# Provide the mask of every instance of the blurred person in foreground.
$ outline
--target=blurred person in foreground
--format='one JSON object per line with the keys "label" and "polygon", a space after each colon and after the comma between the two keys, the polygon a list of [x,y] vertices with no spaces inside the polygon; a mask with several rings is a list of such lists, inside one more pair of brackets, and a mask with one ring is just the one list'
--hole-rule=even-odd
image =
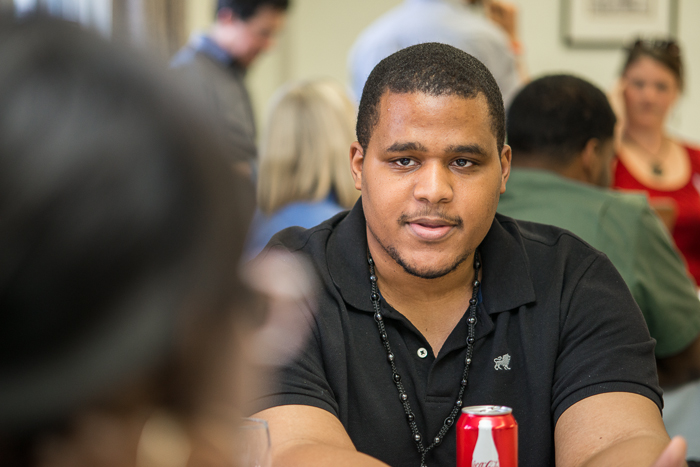
{"label": "blurred person in foreground", "polygon": [[254,169],[257,159],[255,118],[249,94],[244,81],[247,70],[259,55],[270,48],[283,25],[290,0],[217,0],[216,18],[208,33],[194,35],[188,44],[173,57],[171,66],[180,70],[188,79],[191,92],[201,93],[211,107],[218,112],[218,120],[227,138],[229,161],[242,171],[249,173]]}
{"label": "blurred person in foreground", "polygon": [[260,167],[257,185],[257,197],[259,209],[253,220],[246,254],[249,258],[257,255],[277,232],[291,226],[312,227],[340,212],[351,208],[359,196],[347,163],[348,149],[354,140],[354,129],[356,114],[354,106],[341,85],[329,79],[320,79],[292,83],[280,89],[274,98],[261,144]]}
{"label": "blurred person in foreground", "polygon": [[381,61],[367,79],[358,113],[357,140],[351,147],[350,162],[355,185],[363,193],[353,209],[311,229],[289,228],[275,236],[260,258],[279,250],[303,253],[313,261],[322,285],[312,331],[301,356],[278,368],[278,386],[257,398],[257,416],[269,422],[276,466],[448,466],[456,464],[455,426],[462,407],[478,405],[510,406],[519,425],[519,466],[683,466],[686,446],[682,437],[670,442],[661,418],[662,403],[651,339],[642,315],[619,274],[605,256],[569,232],[553,226],[517,221],[496,213],[499,197],[506,189],[511,159],[510,147],[505,144],[505,109],[496,81],[483,64],[466,53],[448,45],[432,43],[405,48]]}
{"label": "blurred person in foreground", "polygon": [[136,53],[115,47],[73,25],[39,17],[16,22],[3,17],[0,30],[0,257],[0,466],[95,466],[234,465],[238,404],[253,380],[244,359],[253,333],[263,320],[261,301],[238,277],[239,260],[255,200],[251,181],[231,169],[206,118],[196,104],[182,101],[180,90],[161,73],[135,58]]}
{"label": "blurred person in foreground", "polygon": [[[570,230],[607,255],[624,279],[643,314],[651,335],[656,341],[655,352],[660,385],[666,389],[673,388],[700,377],[700,302],[697,298],[693,280],[688,275],[684,263],[664,225],[652,210],[644,196],[622,193],[608,189],[614,152],[614,135],[615,117],[604,93],[593,85],[572,75],[545,76],[530,83],[517,94],[508,112],[507,125],[508,140],[513,152],[513,164],[506,193],[500,199],[498,212],[515,218],[554,225]],[[689,453],[700,448],[700,431],[678,430],[672,434],[685,434],[689,443]],[[699,412],[700,399],[685,405],[684,411]],[[665,393],[664,421],[668,422],[669,393]]]}
{"label": "blurred person in foreground", "polygon": [[507,105],[517,89],[527,77],[520,59],[522,48],[517,30],[517,10],[511,2],[498,0],[404,0],[401,4],[384,14],[362,31],[349,52],[348,64],[354,97],[359,100],[367,77],[379,61],[397,51],[412,45],[429,42],[438,42],[454,46],[474,56],[485,64],[496,80]]}
{"label": "blurred person in foreground", "polygon": [[622,127],[617,164],[614,175],[614,187],[626,190],[641,190],[646,192],[652,205],[667,219],[667,224],[678,248],[685,258],[690,274],[694,277],[696,285],[700,285],[700,203],[700,148],[693,147],[668,134],[666,127],[668,116],[684,88],[684,69],[679,45],[673,40],[645,40],[639,39],[630,47],[623,69],[617,98]]}

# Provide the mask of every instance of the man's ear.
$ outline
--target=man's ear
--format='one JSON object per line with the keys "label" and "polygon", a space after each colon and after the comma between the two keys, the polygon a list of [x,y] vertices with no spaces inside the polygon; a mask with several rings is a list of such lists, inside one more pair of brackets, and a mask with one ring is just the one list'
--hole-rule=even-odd
{"label": "man's ear", "polygon": [[350,153],[350,165],[353,178],[355,183],[355,187],[357,190],[361,190],[362,182],[362,176],[364,157],[364,152],[362,147],[359,142],[355,142],[351,144]]}
{"label": "man's ear", "polygon": [[512,155],[511,146],[504,144],[500,157],[500,161],[502,174],[502,181],[500,191],[501,194],[505,193],[506,189],[506,184],[510,174]]}
{"label": "man's ear", "polygon": [[599,171],[600,159],[599,151],[600,149],[600,140],[596,138],[590,138],[587,142],[580,154],[581,167],[585,174],[586,179],[591,182],[596,180]]}
{"label": "man's ear", "polygon": [[221,8],[217,13],[216,18],[217,22],[224,24],[228,24],[239,21],[239,17],[229,8]]}

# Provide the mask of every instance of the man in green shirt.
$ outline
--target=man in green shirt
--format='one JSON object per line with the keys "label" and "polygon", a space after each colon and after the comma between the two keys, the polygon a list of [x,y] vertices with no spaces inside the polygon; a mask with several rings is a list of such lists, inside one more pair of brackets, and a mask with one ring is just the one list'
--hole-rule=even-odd
{"label": "man in green shirt", "polygon": [[695,285],[686,273],[684,264],[664,226],[648,205],[645,196],[619,193],[608,189],[614,152],[613,136],[615,117],[604,94],[592,84],[573,76],[560,75],[544,77],[530,83],[515,97],[507,116],[508,142],[512,149],[512,169],[506,192],[500,198],[498,212],[519,219],[554,225],[567,229],[606,254],[621,274],[642,311],[652,336],[657,342],[656,353],[660,384],[665,387],[672,387],[700,377],[700,306]]}

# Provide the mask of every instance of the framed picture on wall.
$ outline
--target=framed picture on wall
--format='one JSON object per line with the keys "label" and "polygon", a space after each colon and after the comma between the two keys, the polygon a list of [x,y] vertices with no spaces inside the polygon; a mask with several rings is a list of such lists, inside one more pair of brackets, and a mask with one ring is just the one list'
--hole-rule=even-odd
{"label": "framed picture on wall", "polygon": [[568,46],[580,48],[618,48],[638,37],[675,36],[677,27],[678,0],[561,0],[561,26],[562,38]]}

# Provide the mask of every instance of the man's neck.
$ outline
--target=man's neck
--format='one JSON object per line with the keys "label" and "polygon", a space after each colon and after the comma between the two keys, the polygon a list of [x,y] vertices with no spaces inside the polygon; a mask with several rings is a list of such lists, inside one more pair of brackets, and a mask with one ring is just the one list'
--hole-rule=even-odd
{"label": "man's neck", "polygon": [[518,162],[513,162],[512,165],[513,169],[523,168],[524,169],[533,169],[547,171],[554,173],[562,177],[581,182],[590,184],[591,182],[586,176],[585,172],[578,164],[574,163],[567,165],[554,165],[544,156],[528,156],[524,158],[519,158]]}
{"label": "man's neck", "polygon": [[237,62],[237,57],[233,55],[227,42],[228,38],[226,34],[221,31],[220,27],[214,24],[210,29],[207,35],[209,39],[229,57],[233,62]]}
{"label": "man's neck", "polygon": [[409,320],[423,335],[432,347],[435,356],[438,352],[469,306],[469,301],[472,296],[474,275],[474,252],[453,271],[440,278],[430,279],[421,278],[407,272],[379,245],[370,239],[370,252],[374,261],[379,290],[386,301]]}

